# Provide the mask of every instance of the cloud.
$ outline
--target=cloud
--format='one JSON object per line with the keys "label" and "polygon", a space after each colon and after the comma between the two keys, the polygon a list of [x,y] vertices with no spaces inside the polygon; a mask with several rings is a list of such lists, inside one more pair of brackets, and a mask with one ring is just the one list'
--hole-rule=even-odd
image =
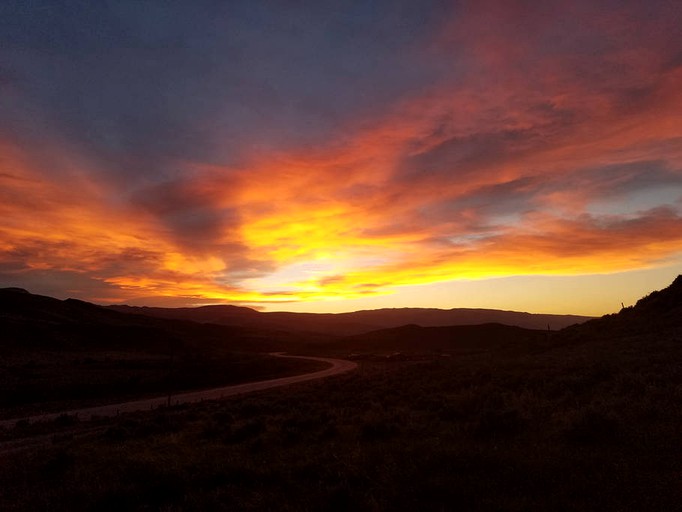
{"label": "cloud", "polygon": [[73,11],[46,3],[40,12],[13,2],[3,7],[15,16],[4,19],[7,67],[0,84],[8,117],[0,128],[0,216],[0,281],[8,284],[45,282],[46,289],[55,290],[72,275],[83,297],[117,301],[153,297],[163,302],[232,301],[248,302],[307,301],[388,293],[397,286],[492,276],[610,272],[660,265],[682,252],[679,198],[682,194],[682,49],[677,29],[682,16],[675,2],[537,3],[521,2],[467,2],[448,8],[408,3],[342,9],[300,4],[292,13],[239,2],[202,11],[177,4],[167,11],[134,12],[128,3]]}

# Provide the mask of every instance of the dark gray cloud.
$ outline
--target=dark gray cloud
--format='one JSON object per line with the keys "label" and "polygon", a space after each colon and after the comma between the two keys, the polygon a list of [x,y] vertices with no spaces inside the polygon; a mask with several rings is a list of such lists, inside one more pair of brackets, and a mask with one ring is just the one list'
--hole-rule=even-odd
{"label": "dark gray cloud", "polygon": [[[676,1],[543,2],[351,1],[144,1],[7,0],[0,4],[0,239],[0,281],[32,287],[44,279],[44,290],[80,290],[92,297],[118,293],[161,301],[159,295],[261,297],[264,301],[313,296],[317,293],[296,288],[302,283],[320,283],[319,293],[376,292],[388,282],[407,283],[461,275],[452,261],[487,257],[492,270],[538,268],[523,243],[552,255],[577,257],[591,246],[624,248],[635,233],[644,262],[660,257],[647,249],[655,244],[662,253],[678,251],[680,168],[679,100],[682,11]],[[396,275],[377,277],[357,266],[384,266]],[[276,292],[253,280],[275,272]],[[330,263],[312,274],[303,265],[314,259]],[[594,266],[564,267],[571,271],[609,268],[600,257]]]}
{"label": "dark gray cloud", "polygon": [[[127,180],[164,180],[177,174],[176,162],[232,163],[257,150],[319,142],[342,123],[364,116],[430,80],[428,62],[411,53],[416,42],[431,33],[443,8],[409,2],[348,3],[328,2],[143,2],[131,1],[106,2],[50,1],[6,1],[0,7],[0,56],[3,62],[3,76],[9,76],[15,96],[8,118],[19,126],[3,128],[33,130],[36,120],[44,126],[37,135],[58,134],[91,155],[114,179],[120,175]],[[25,118],[34,109],[41,118]]]}
{"label": "dark gray cloud", "polygon": [[193,247],[200,251],[203,245],[228,236],[233,231],[239,227],[240,223],[239,215],[236,209],[222,206],[217,203],[223,198],[222,189],[199,186],[194,182],[186,180],[176,180],[146,187],[136,192],[132,198],[132,203],[138,206],[155,217],[175,235],[177,241],[184,246]]}

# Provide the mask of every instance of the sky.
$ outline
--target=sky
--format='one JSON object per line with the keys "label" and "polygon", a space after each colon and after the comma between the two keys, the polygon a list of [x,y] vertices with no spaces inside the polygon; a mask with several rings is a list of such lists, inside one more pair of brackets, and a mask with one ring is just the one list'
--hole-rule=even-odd
{"label": "sky", "polygon": [[470,1],[137,1],[4,0],[0,5],[0,286],[19,286],[41,294],[96,302],[173,306],[231,303],[271,310],[335,312],[386,307],[484,307],[537,312],[597,315],[613,312],[653,290],[667,286],[682,270],[682,4],[678,0]]}

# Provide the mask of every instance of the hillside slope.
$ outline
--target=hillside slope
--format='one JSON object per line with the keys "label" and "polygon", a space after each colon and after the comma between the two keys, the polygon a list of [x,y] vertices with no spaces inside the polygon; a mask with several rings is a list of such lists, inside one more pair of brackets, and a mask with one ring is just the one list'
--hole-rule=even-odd
{"label": "hillside slope", "polygon": [[289,349],[297,341],[288,334],[178,320],[163,319],[118,312],[85,302],[71,299],[63,300],[32,294],[18,288],[0,289],[0,417],[17,417],[53,410],[60,410],[137,398],[141,396],[220,386],[289,375],[317,369],[321,364],[270,357],[267,352]]}
{"label": "hillside slope", "polygon": [[113,349],[167,351],[172,348],[190,351],[207,348],[227,350],[266,351],[286,349],[293,337],[287,333],[277,332],[262,329],[198,323],[188,320],[159,318],[138,314],[125,313],[75,299],[60,300],[50,297],[32,294],[17,288],[0,289],[0,353],[31,350],[96,350]]}
{"label": "hillside slope", "polygon": [[580,325],[571,326],[565,329],[563,334],[586,339],[603,336],[611,337],[639,335],[675,331],[682,329],[682,275],[680,275],[667,287],[661,290],[655,291],[637,301],[634,306],[624,308],[618,313],[591,320]]}

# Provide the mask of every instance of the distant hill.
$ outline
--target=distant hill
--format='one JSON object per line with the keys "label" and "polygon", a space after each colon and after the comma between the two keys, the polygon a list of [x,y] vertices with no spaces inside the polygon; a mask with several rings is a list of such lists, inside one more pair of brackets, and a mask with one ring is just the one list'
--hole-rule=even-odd
{"label": "distant hill", "polygon": [[306,340],[303,336],[257,329],[209,324],[123,313],[75,299],[61,300],[29,293],[21,288],[0,289],[0,417],[28,415],[38,411],[78,408],[84,400],[91,404],[138,397],[144,394],[170,394],[175,391],[206,388],[301,373],[319,367],[318,363],[269,357],[267,352],[288,350]]}
{"label": "distant hill", "polygon": [[226,305],[207,306],[192,308],[171,308],[137,307],[122,305],[108,308],[121,312],[141,314],[163,318],[190,320],[206,323],[246,327],[256,327],[289,331],[318,333],[339,336],[348,336],[411,324],[427,327],[496,323],[533,329],[548,329],[557,330],[570,325],[587,321],[593,317],[570,315],[553,315],[486,309],[457,308],[448,310],[421,308],[406,308],[367,310],[347,313],[327,314],[280,312],[260,312],[249,308]]}
{"label": "distant hill", "polygon": [[[662,290],[655,291],[638,301],[635,306],[624,309],[617,313],[570,326],[549,335],[546,329],[531,329],[498,323],[480,323],[473,325],[428,326],[414,324],[388,328],[346,337],[328,345],[324,349],[349,352],[388,354],[392,352],[403,352],[407,354],[431,352],[464,352],[496,350],[511,348],[528,349],[532,347],[555,347],[573,343],[647,335],[666,340],[679,339],[679,334],[682,330],[682,276],[678,276],[670,286]],[[538,322],[534,315],[484,310],[407,310],[362,311],[354,315],[360,316],[388,312],[392,314],[405,311],[404,318],[420,318],[423,322],[437,321],[442,318],[474,320],[497,314],[512,321],[519,319]]]}
{"label": "distant hill", "polygon": [[61,350],[120,349],[140,351],[167,351],[172,348],[191,351],[207,344],[234,350],[266,351],[283,349],[290,345],[285,343],[292,336],[286,333],[276,333],[261,329],[199,323],[180,319],[166,319],[118,311],[75,299],[60,300],[50,297],[32,294],[20,288],[1,288],[0,293],[0,354],[28,350]]}
{"label": "distant hill", "polygon": [[489,324],[436,327],[423,327],[416,325],[408,325],[396,328],[385,329],[368,333],[348,337],[329,346],[347,351],[381,353],[396,351],[408,353],[485,351],[517,345],[523,343],[526,347],[528,343],[547,339],[548,331],[526,329],[520,327],[491,323]]}

